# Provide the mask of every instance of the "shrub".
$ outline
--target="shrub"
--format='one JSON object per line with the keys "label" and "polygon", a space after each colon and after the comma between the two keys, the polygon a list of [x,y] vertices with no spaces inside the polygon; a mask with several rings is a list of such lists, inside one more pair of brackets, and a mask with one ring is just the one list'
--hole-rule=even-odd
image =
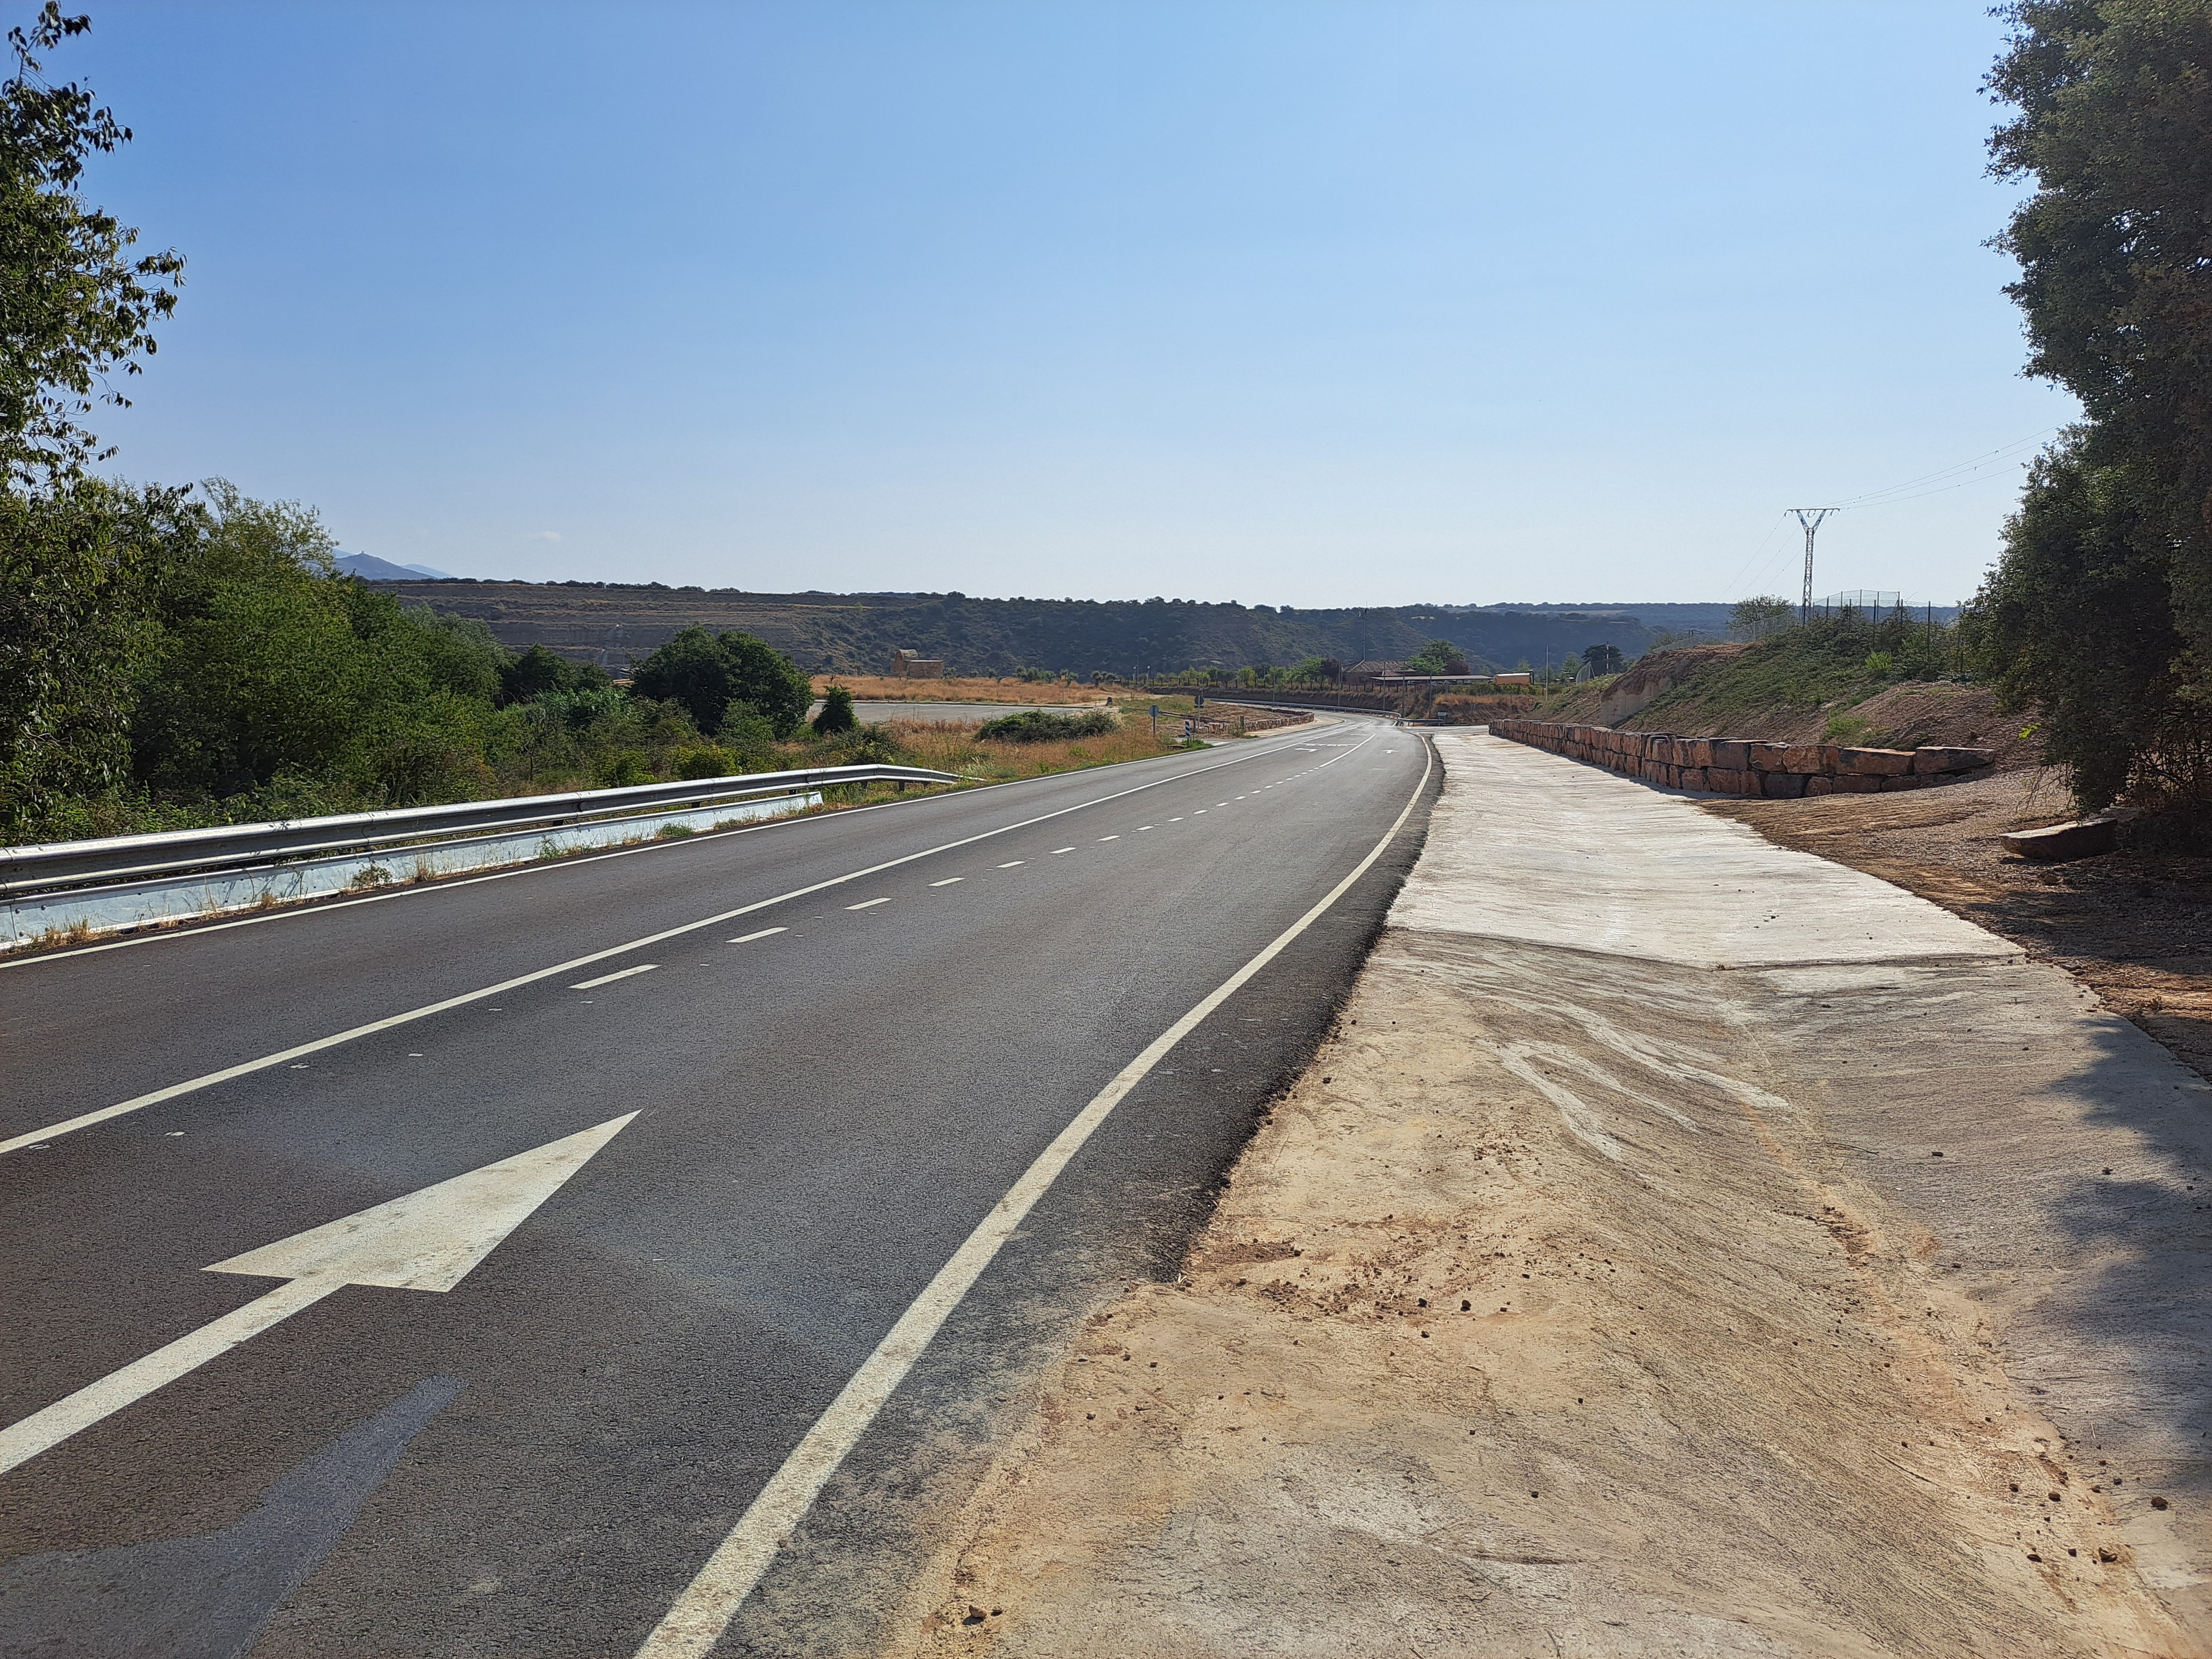
{"label": "shrub", "polygon": [[675,776],[681,780],[694,781],[732,775],[738,770],[735,757],[724,749],[712,744],[680,748],[674,752],[672,763]]}
{"label": "shrub", "polygon": [[811,724],[817,736],[827,738],[854,730],[858,724],[851,690],[833,684],[823,692],[823,708]]}
{"label": "shrub", "polygon": [[679,702],[703,732],[716,732],[733,702],[741,702],[766,719],[777,741],[789,738],[803,721],[812,698],[811,680],[788,659],[752,635],[730,630],[715,636],[701,627],[687,629],[649,656],[633,674],[632,690],[641,696]]}
{"label": "shrub", "polygon": [[1119,720],[1112,711],[1101,708],[1071,715],[1058,714],[1042,710],[1028,710],[984,723],[976,734],[979,741],[1007,741],[1019,743],[1055,741],[1101,735],[1118,728]]}

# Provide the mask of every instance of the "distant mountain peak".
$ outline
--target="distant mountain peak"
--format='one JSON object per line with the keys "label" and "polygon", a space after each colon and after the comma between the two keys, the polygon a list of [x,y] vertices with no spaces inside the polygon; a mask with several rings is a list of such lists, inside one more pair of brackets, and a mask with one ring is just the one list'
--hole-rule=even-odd
{"label": "distant mountain peak", "polygon": [[424,566],[396,564],[372,555],[340,553],[335,559],[336,567],[342,573],[373,581],[416,581],[425,580],[455,580],[449,574]]}

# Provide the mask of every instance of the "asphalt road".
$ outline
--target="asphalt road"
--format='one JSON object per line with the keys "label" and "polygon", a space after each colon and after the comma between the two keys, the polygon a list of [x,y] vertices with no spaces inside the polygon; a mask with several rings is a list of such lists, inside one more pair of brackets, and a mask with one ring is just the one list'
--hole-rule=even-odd
{"label": "asphalt road", "polygon": [[[1418,846],[1437,779],[1415,733],[1350,722],[1144,763],[601,855],[0,966],[0,1140],[32,1138],[0,1157],[0,1262],[6,1264],[0,1422],[15,1425],[286,1284],[203,1268],[635,1114],[444,1291],[353,1282],[0,1474],[0,1654],[311,1656],[632,1654],[915,1297],[1044,1150],[1116,1073],[1355,870],[1419,793],[1401,830],[1340,901],[1180,1042],[1106,1119],[945,1322],[746,1601],[716,1652],[863,1652],[897,1607],[902,1568],[942,1522],[1031,1364],[1115,1285],[1174,1267],[1219,1172],[1326,1027]],[[51,1126],[300,1050],[64,1133]]]}

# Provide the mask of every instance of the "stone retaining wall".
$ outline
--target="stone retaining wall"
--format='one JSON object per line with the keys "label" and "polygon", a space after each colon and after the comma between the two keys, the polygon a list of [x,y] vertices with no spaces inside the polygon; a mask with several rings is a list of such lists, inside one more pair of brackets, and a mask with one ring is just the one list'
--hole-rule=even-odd
{"label": "stone retaining wall", "polygon": [[1826,744],[1788,744],[1719,738],[1695,738],[1587,725],[1510,720],[1491,721],[1491,732],[1592,764],[1602,765],[1660,787],[1744,797],[1788,798],[1840,793],[1875,793],[1928,787],[1991,765],[1993,750],[1962,748],[1873,749]]}

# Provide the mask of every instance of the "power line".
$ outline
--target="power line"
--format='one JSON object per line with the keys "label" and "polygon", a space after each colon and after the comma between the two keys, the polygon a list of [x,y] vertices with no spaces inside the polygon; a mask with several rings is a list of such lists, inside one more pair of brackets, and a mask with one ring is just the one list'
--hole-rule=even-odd
{"label": "power line", "polygon": [[[1920,486],[1937,483],[1962,473],[1974,473],[2044,440],[2062,428],[2054,427],[1956,464],[1838,502],[1838,508],[1858,508],[1870,506],[1892,504],[1887,497],[1917,498],[1903,492],[1939,493],[1936,490],[1921,490]],[[1960,483],[1977,481],[1970,477]],[[1943,488],[1959,487],[1946,483]]]}

